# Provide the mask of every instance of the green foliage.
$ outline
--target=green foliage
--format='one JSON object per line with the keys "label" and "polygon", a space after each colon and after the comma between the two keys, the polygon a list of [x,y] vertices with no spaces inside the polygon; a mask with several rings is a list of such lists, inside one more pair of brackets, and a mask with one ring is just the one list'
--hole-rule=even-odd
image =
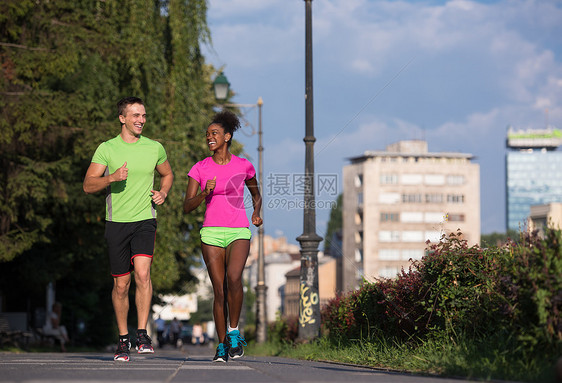
{"label": "green foliage", "polygon": [[268,339],[268,342],[284,344],[290,344],[294,343],[298,336],[298,317],[293,317],[291,318],[279,318],[274,322],[268,324],[268,331],[267,335]]}
{"label": "green foliage", "polygon": [[494,336],[509,340],[508,353],[528,356],[534,352],[550,355],[551,360],[562,353],[562,264],[561,231],[548,229],[543,239],[535,233],[522,234],[519,243],[509,242],[503,246],[482,249],[477,246],[469,247],[460,232],[451,234],[427,249],[427,255],[413,265],[408,272],[403,271],[395,280],[382,279],[372,283],[365,282],[359,290],[336,298],[323,308],[322,316],[324,331],[332,340],[347,343],[354,340],[368,340],[383,336],[402,342],[406,340],[416,343],[442,336],[446,339],[471,339],[475,342],[484,342]]}
{"label": "green foliage", "polygon": [[85,323],[87,331],[96,331],[93,342],[113,323],[108,289],[111,285],[103,236],[104,194],[85,195],[82,190],[82,181],[96,146],[120,133],[115,103],[122,97],[134,95],[144,99],[148,115],[146,135],[163,143],[175,175],[174,186],[165,204],[158,209],[159,223],[152,276],[155,292],[176,292],[192,279],[188,268],[199,261],[198,231],[202,220],[202,208],[195,214],[185,215],[182,208],[188,170],[197,161],[208,155],[203,134],[213,112],[214,99],[210,79],[215,69],[205,64],[199,44],[210,41],[206,20],[207,1],[203,0],[52,1],[6,0],[0,3],[0,218],[0,291],[5,297],[4,302],[11,310],[24,311],[36,305],[44,305],[44,289],[47,282],[56,281],[58,297],[73,315],[67,318],[72,337],[76,322]]}
{"label": "green foliage", "polygon": [[510,229],[505,233],[500,233],[494,232],[489,234],[485,234],[481,235],[481,247],[485,248],[490,247],[499,247],[511,241],[516,241],[519,237],[519,233],[514,230]]}
{"label": "green foliage", "polygon": [[[332,253],[333,251],[332,238],[335,233],[342,230],[343,226],[343,218],[342,214],[343,202],[343,194],[339,194],[336,200],[336,205],[331,208],[330,215],[325,236],[324,249],[324,253]],[[335,256],[341,256],[341,254],[332,254]]]}

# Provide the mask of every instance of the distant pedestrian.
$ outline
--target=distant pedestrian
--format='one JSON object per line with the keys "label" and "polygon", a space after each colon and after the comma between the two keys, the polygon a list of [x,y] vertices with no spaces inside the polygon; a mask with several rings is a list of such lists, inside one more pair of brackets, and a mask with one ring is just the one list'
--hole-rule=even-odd
{"label": "distant pedestrian", "polygon": [[174,347],[177,347],[178,343],[179,338],[180,340],[181,328],[182,326],[180,322],[175,316],[170,324],[170,330],[172,338],[171,340]]}
{"label": "distant pedestrian", "polygon": [[63,325],[61,325],[62,305],[60,302],[55,302],[43,328],[44,335],[50,335],[56,337],[60,344],[62,353],[67,351],[65,345],[69,340],[68,333],[66,327]]}
{"label": "distant pedestrian", "polygon": [[157,335],[157,339],[159,347],[163,347],[164,343],[164,333],[166,326],[165,320],[160,317],[162,316],[159,316],[155,321]]}
{"label": "distant pedestrian", "polygon": [[234,359],[244,355],[243,347],[246,343],[239,330],[239,321],[244,295],[242,280],[242,275],[249,252],[251,234],[244,204],[244,185],[246,185],[252,197],[253,207],[252,222],[256,227],[262,224],[260,213],[262,201],[257,182],[255,169],[251,163],[230,153],[229,148],[235,131],[240,128],[240,121],[236,115],[228,111],[222,111],[216,115],[207,128],[206,142],[213,155],[195,164],[188,173],[189,177],[183,210],[188,213],[194,210],[205,200],[206,206],[205,219],[200,233],[202,253],[212,283],[214,295],[213,313],[219,342],[213,362],[226,362],[229,356]]}
{"label": "distant pedestrian", "polygon": [[198,322],[194,324],[192,331],[192,341],[195,345],[199,345],[203,343],[204,342],[203,333],[203,329],[200,323]]}
{"label": "distant pedestrian", "polygon": [[[106,218],[105,237],[107,241],[111,271],[113,278],[112,300],[119,332],[118,346],[114,356],[115,361],[129,361],[130,338],[128,332],[129,289],[131,282],[131,270],[135,273],[135,300],[137,311],[137,323],[136,346],[138,353],[154,353],[151,340],[146,331],[153,292],[150,272],[153,256],[157,223],[155,206],[163,204],[172,186],[174,176],[164,148],[160,143],[147,138],[141,135],[146,119],[146,112],[142,99],[135,97],[127,97],[118,102],[117,107],[121,130],[118,136],[100,144],[94,154],[84,179],[83,188],[86,193],[95,193],[106,189]],[[160,174],[160,190],[154,190],[154,170]]]}

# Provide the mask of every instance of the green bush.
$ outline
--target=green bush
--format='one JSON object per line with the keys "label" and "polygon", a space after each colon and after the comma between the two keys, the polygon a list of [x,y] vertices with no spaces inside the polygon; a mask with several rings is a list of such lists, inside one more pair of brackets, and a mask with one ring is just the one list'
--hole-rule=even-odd
{"label": "green bush", "polygon": [[449,337],[459,334],[477,339],[485,339],[491,335],[504,334],[519,341],[521,346],[527,350],[547,348],[560,355],[562,340],[562,264],[561,235],[560,230],[547,230],[543,239],[535,233],[522,234],[519,243],[509,242],[505,246],[483,249],[477,246],[469,247],[460,232],[450,234],[438,243],[428,247],[426,256],[414,263],[408,271],[403,271],[396,279],[381,279],[372,283],[364,282],[359,290],[334,298],[322,310],[323,331],[331,338],[341,340],[365,339],[379,334],[401,339],[414,339],[441,332]]}
{"label": "green bush", "polygon": [[493,248],[484,250],[477,246],[469,247],[466,240],[462,238],[462,233],[450,233],[449,238],[443,237],[440,242],[429,246],[427,254],[421,261],[415,262],[413,268],[419,273],[422,280],[423,289],[427,291],[423,304],[429,314],[427,326],[431,328],[477,335],[494,331],[497,326],[502,324],[498,315],[504,299],[497,291],[497,270],[504,261],[509,253],[508,249],[500,248]]}

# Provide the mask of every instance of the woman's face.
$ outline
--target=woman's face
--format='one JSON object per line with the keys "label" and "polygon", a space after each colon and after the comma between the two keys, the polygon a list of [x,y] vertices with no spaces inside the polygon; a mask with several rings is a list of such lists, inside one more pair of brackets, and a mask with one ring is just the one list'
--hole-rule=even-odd
{"label": "woman's face", "polygon": [[221,125],[217,124],[211,124],[207,129],[206,135],[206,139],[209,150],[214,151],[227,144],[231,137],[230,133],[225,133],[224,129]]}

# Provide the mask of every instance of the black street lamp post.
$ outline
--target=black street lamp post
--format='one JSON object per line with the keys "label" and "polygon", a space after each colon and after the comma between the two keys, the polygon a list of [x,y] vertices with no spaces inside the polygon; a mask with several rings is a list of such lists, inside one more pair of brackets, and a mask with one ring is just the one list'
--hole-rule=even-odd
{"label": "black street lamp post", "polygon": [[297,238],[301,245],[300,293],[299,306],[299,323],[298,338],[302,341],[308,341],[317,338],[320,334],[320,309],[318,279],[318,246],[322,238],[316,234],[316,219],[314,185],[314,144],[316,140],[314,136],[313,91],[312,40],[312,19],[311,0],[304,0],[306,11],[306,41],[305,45],[306,57],[305,90],[306,134],[304,138],[306,151],[305,156],[305,179],[303,223],[303,234]]}

